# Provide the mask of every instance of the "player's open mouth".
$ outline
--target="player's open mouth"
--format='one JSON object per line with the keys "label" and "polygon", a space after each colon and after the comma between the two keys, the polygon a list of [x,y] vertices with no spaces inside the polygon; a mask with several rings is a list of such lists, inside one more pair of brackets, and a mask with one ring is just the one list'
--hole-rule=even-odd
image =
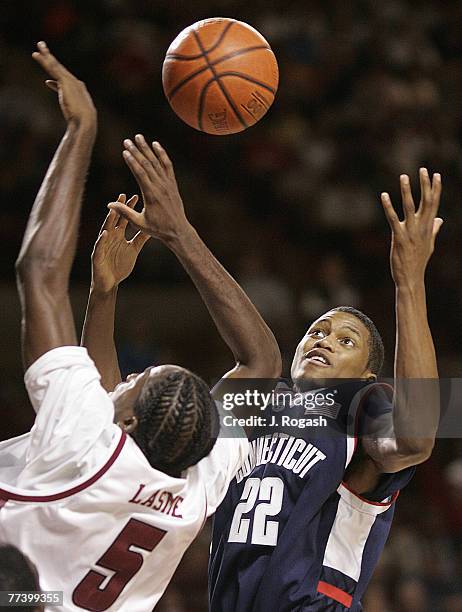
{"label": "player's open mouth", "polygon": [[304,358],[311,363],[323,367],[327,367],[331,365],[329,360],[324,353],[316,349],[314,349],[304,354]]}

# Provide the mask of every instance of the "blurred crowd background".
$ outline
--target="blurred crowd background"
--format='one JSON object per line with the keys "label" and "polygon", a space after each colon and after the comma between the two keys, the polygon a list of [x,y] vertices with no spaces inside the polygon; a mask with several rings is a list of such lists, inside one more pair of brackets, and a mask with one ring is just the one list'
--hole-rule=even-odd
{"label": "blurred crowd background", "polygon": [[[214,253],[243,286],[277,335],[288,371],[295,344],[313,318],[332,306],[347,304],[361,308],[374,319],[383,335],[388,353],[384,375],[392,374],[394,341],[394,294],[388,264],[389,232],[379,201],[380,191],[388,191],[399,208],[399,173],[410,173],[418,200],[417,169],[423,165],[442,174],[444,187],[441,213],[445,221],[427,277],[430,320],[436,343],[441,376],[459,377],[462,369],[462,268],[460,195],[462,183],[462,3],[458,0],[306,0],[220,0],[51,0],[3,0],[0,13],[0,256],[2,268],[0,291],[2,374],[0,395],[2,439],[28,430],[34,418],[23,388],[19,344],[19,314],[13,269],[29,210],[64,126],[53,92],[43,86],[44,75],[30,57],[36,41],[44,38],[57,56],[86,83],[99,110],[99,134],[87,185],[82,225],[72,287],[76,318],[81,325],[89,281],[91,249],[109,203],[120,193],[136,193],[136,186],[121,157],[122,140],[139,132],[162,143],[171,156],[188,215]],[[462,606],[462,445],[460,439],[439,440],[432,459],[418,469],[416,478],[400,495],[393,532],[365,600],[365,612],[461,612]],[[207,136],[188,127],[173,114],[162,92],[161,71],[166,48],[181,29],[200,19],[214,16],[234,17],[252,24],[268,39],[279,61],[280,87],[274,106],[260,123],[241,134],[225,137]],[[123,372],[137,371],[151,363],[180,363],[212,382],[234,364],[189,281],[173,256],[157,241],[148,242],[133,275],[120,290],[117,335]],[[187,554],[176,577],[158,608],[163,612],[206,612],[206,571],[209,537],[208,526]]]}

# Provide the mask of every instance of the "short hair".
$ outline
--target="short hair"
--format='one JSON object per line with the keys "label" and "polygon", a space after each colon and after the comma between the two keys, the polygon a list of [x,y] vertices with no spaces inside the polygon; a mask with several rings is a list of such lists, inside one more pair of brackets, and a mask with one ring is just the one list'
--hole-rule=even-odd
{"label": "short hair", "polygon": [[176,368],[159,378],[145,384],[134,407],[134,413],[138,420],[138,424],[132,435],[152,466],[170,475],[176,475],[195,464],[212,450],[218,434],[219,424],[218,412],[207,385],[200,377],[182,368]]}
{"label": "short hair", "polygon": [[349,313],[357,318],[369,330],[369,357],[367,366],[374,375],[379,375],[383,366],[384,358],[384,347],[382,338],[377,328],[371,319],[363,312],[351,306],[339,306],[331,309],[332,311]]}
{"label": "short hair", "polygon": [[[10,545],[0,546],[0,591],[8,591],[12,592],[19,591],[39,591],[38,581],[32,565],[23,554],[22,552],[15,547]],[[20,609],[26,612],[33,612],[39,608],[32,605]]]}

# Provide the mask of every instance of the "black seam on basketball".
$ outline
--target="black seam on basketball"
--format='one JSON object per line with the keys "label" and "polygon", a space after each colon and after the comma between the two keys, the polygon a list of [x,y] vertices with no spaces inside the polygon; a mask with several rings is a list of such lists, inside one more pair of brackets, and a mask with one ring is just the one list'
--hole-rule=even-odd
{"label": "black seam on basketball", "polygon": [[[218,40],[207,50],[204,49],[201,53],[193,56],[189,56],[181,54],[177,54],[171,53],[166,55],[165,59],[173,59],[183,61],[188,61],[198,59],[205,56],[205,54],[210,53],[216,49],[222,42],[225,36],[231,27],[235,22],[230,22],[223,29],[219,36]],[[202,45],[200,48],[202,49]]]}
{"label": "black seam on basketball", "polygon": [[259,86],[267,90],[275,96],[275,89],[264,83],[245,74],[237,72],[231,71],[226,72],[220,73],[219,77],[230,76],[234,76],[242,78]]}
{"label": "black seam on basketball", "polygon": [[[212,50],[193,56],[187,56],[180,54],[166,54],[165,59],[166,60],[190,61],[198,59],[204,57],[205,53],[209,53],[216,49],[210,49]],[[262,49],[266,49],[271,51],[271,47],[268,45],[259,45],[257,46],[251,47],[233,52],[237,55],[244,53],[251,50]]]}
{"label": "black seam on basketball", "polygon": [[[207,53],[205,53],[205,59],[208,65],[214,76],[217,83],[221,90],[229,105],[244,128],[247,128],[248,126],[239,111],[223,84],[221,82],[219,77],[222,76],[217,74],[214,67],[210,62],[208,58]],[[205,51],[199,36],[197,32],[193,31],[194,36],[195,36],[201,50]]]}
{"label": "black seam on basketball", "polygon": [[[217,41],[208,49],[207,50],[203,48],[202,44],[200,44],[200,47],[206,55],[212,52],[213,51],[222,43],[225,36],[228,32],[230,28],[234,25],[235,21],[231,21],[224,27]],[[194,30],[195,34],[197,34],[197,30]],[[200,43],[200,40],[198,36],[197,38]]]}
{"label": "black seam on basketball", "polygon": [[169,53],[165,55],[165,60],[170,59],[180,61],[190,61],[202,58],[204,55],[204,53],[200,53],[196,55],[188,56],[180,54]]}
{"label": "black seam on basketball", "polygon": [[203,107],[206,93],[210,85],[216,80],[214,76],[212,76],[209,80],[203,87],[199,98],[198,117],[198,126],[201,131],[203,131],[203,122],[202,117],[203,111]]}
{"label": "black seam on basketball", "polygon": [[[214,66],[240,55],[257,50],[266,49],[271,49],[267,46],[262,45],[258,46],[250,47],[241,50],[232,52],[224,56],[222,56],[213,61],[208,63]],[[183,80],[176,84],[174,88],[167,95],[166,93],[168,99],[171,100],[181,87],[187,83],[192,79],[197,76],[209,69],[209,64],[200,68],[186,76]],[[200,57],[206,57],[202,53]]]}

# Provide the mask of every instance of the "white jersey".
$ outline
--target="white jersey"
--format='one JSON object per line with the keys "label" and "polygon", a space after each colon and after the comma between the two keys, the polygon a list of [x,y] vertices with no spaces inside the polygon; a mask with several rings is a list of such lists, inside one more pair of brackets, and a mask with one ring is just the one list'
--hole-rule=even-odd
{"label": "white jersey", "polygon": [[75,611],[79,610],[137,612],[147,612],[155,606],[166,588],[183,554],[200,530],[207,516],[212,514],[224,497],[230,482],[248,451],[246,438],[219,439],[208,456],[176,478],[152,468],[135,442],[113,423],[114,409],[110,397],[101,386],[99,374],[84,347],[59,347],[41,356],[26,372],[25,381],[32,404],[38,413],[33,428],[29,433],[0,444],[0,542],[15,545],[31,559],[38,569],[41,589],[64,591],[64,606],[53,610]]}

